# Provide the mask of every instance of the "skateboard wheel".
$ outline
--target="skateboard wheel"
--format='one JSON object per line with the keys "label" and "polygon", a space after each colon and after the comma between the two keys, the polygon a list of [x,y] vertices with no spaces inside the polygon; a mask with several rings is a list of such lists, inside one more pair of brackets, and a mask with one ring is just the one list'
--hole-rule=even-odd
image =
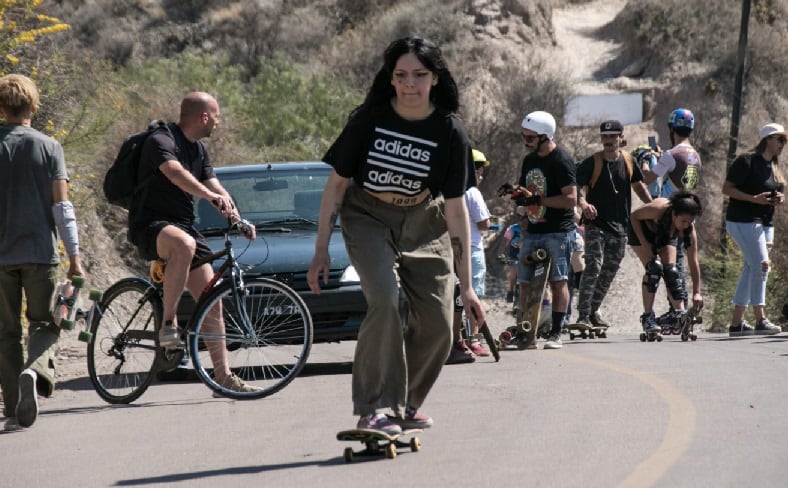
{"label": "skateboard wheel", "polygon": [[80,288],[84,286],[85,282],[85,278],[81,276],[73,276],[71,280],[71,284],[76,288]]}
{"label": "skateboard wheel", "polygon": [[681,339],[683,342],[687,342],[689,338],[687,334],[681,334]]}
{"label": "skateboard wheel", "polygon": [[385,451],[385,455],[386,459],[395,459],[397,455],[396,446],[392,443],[390,443],[386,446]]}
{"label": "skateboard wheel", "polygon": [[503,330],[499,336],[499,340],[501,344],[508,344],[511,340],[513,336],[511,332],[508,330]]}
{"label": "skateboard wheel", "polygon": [[89,295],[89,300],[97,302],[101,300],[102,298],[103,293],[99,290],[90,290]]}
{"label": "skateboard wheel", "polygon": [[645,342],[646,340],[646,335],[645,333],[641,333],[640,336],[640,340],[641,342]]}
{"label": "skateboard wheel", "polygon": [[656,338],[657,342],[662,342],[663,338],[663,337],[658,335]]}
{"label": "skateboard wheel", "polygon": [[692,334],[691,333],[690,338],[692,341],[696,341],[697,340],[697,336],[696,334]]}
{"label": "skateboard wheel", "polygon": [[60,323],[60,328],[64,330],[73,330],[74,326],[74,321],[63,318]]}
{"label": "skateboard wheel", "polygon": [[572,332],[570,332],[569,335],[570,336],[570,340],[574,340],[575,338],[575,334]]}
{"label": "skateboard wheel", "polygon": [[90,332],[84,331],[80,331],[79,335],[78,336],[78,340],[82,342],[89,343],[92,339],[92,335]]}
{"label": "skateboard wheel", "polygon": [[413,437],[410,441],[410,448],[412,452],[418,452],[420,449],[421,445],[420,441],[417,437]]}
{"label": "skateboard wheel", "polygon": [[343,456],[345,462],[351,462],[353,461],[354,453],[352,447],[348,447],[344,449]]}

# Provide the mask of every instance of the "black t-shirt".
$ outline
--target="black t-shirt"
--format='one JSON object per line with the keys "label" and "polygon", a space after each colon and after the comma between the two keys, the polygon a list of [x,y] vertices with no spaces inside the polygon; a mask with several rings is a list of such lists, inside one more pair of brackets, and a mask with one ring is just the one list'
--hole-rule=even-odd
{"label": "black t-shirt", "polygon": [[[557,148],[542,158],[533,152],[525,156],[523,160],[519,185],[525,187],[533,193],[549,197],[562,194],[561,189],[566,186],[576,184],[575,175],[575,163],[563,149]],[[568,232],[576,227],[573,208],[563,209],[548,207],[541,205],[533,205],[526,208],[527,233],[542,234],[547,233]]]}
{"label": "black t-shirt", "polygon": [[[586,223],[621,236],[627,235],[630,217],[632,195],[631,184],[645,179],[638,164],[633,164],[631,177],[628,177],[626,166],[623,156],[613,161],[607,161],[602,157],[602,170],[593,188],[588,187],[585,198],[588,203],[594,205],[597,211],[597,218]],[[580,162],[577,168],[577,187],[583,187],[589,184],[594,168],[594,155]]]}
{"label": "black t-shirt", "polygon": [[[745,193],[752,195],[779,189],[779,185],[774,179],[772,168],[772,162],[765,160],[760,154],[748,154],[737,157],[732,164],[727,173],[726,180],[734,184],[736,188]],[[727,209],[726,220],[743,223],[760,221],[764,226],[771,226],[775,208],[771,205],[762,205],[736,199],[730,198]]]}
{"label": "black t-shirt", "polygon": [[387,106],[358,113],[351,118],[338,138],[324,156],[323,161],[331,165],[340,176],[353,179],[356,184],[372,193],[393,192],[407,197],[417,195],[428,187],[434,197],[442,193],[445,198],[462,197],[466,189],[475,185],[470,144],[464,128],[457,117],[440,113],[436,110],[424,120],[411,121],[401,118],[388,104]]}
{"label": "black t-shirt", "polygon": [[140,193],[146,195],[138,212],[136,201],[131,207],[135,215],[130,219],[136,224],[160,220],[191,226],[194,221],[194,201],[192,196],[175,185],[158,169],[160,165],[169,160],[176,160],[200,182],[216,177],[206,150],[200,141],[190,143],[177,124],[168,124],[173,137],[165,130],[159,130],[146,139],[142,149],[139,179],[141,180],[153,173],[146,189]]}

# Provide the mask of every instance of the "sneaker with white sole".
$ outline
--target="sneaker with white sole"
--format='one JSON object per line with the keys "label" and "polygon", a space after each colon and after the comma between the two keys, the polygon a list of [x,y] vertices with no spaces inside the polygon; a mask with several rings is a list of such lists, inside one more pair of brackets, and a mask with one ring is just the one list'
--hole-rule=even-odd
{"label": "sneaker with white sole", "polygon": [[357,429],[362,429],[377,430],[389,435],[397,435],[402,433],[402,428],[385,415],[381,413],[379,414],[370,414],[361,416],[357,424]]}
{"label": "sneaker with white sole", "polygon": [[729,336],[734,337],[747,336],[754,335],[754,328],[742,320],[737,324],[729,326]]}
{"label": "sneaker with white sole", "polygon": [[33,370],[29,368],[22,371],[19,377],[19,399],[16,408],[16,419],[21,427],[29,427],[33,425],[36,420],[39,410],[36,385],[37,379],[37,373]]}
{"label": "sneaker with white sole", "polygon": [[754,331],[754,335],[771,335],[780,333],[782,331],[781,327],[774,324],[770,322],[767,318],[764,317],[757,321]]}
{"label": "sneaker with white sole", "polygon": [[402,430],[409,429],[423,429],[430,428],[433,424],[432,418],[420,412],[415,408],[408,406],[405,410],[405,418],[394,417],[390,417],[390,420],[400,426]]}
{"label": "sneaker with white sole", "polygon": [[169,350],[183,348],[184,344],[182,341],[180,328],[171,321],[166,321],[161,327],[158,334],[159,346]]}
{"label": "sneaker with white sole", "polygon": [[551,333],[548,338],[547,342],[544,344],[543,349],[562,349],[562,342],[560,334],[555,333]]}
{"label": "sneaker with white sole", "polygon": [[[232,391],[242,393],[247,393],[261,391],[263,388],[247,384],[241,378],[234,374],[231,374],[222,381],[218,383],[223,387]],[[224,398],[224,396],[218,392],[214,390],[213,395],[214,398]]]}

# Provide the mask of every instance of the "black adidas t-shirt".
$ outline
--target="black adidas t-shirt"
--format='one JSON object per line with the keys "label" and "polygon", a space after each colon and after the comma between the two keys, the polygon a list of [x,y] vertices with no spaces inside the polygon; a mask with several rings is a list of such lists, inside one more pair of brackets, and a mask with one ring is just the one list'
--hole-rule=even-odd
{"label": "black adidas t-shirt", "polygon": [[[774,179],[772,168],[772,162],[765,160],[760,154],[748,154],[737,157],[732,164],[727,173],[726,180],[734,184],[737,189],[750,195],[755,195],[780,188]],[[773,205],[761,205],[746,201],[730,198],[727,209],[726,220],[733,222],[745,223],[750,222],[760,222],[765,226],[771,226],[775,209]]]}
{"label": "black adidas t-shirt", "polygon": [[[619,155],[615,161],[606,161],[603,156],[602,161],[603,167],[593,188],[589,187],[585,198],[588,203],[594,205],[597,211],[597,217],[589,223],[609,232],[625,237],[629,228],[632,194],[631,184],[645,179],[638,164],[633,164],[631,178],[627,173],[626,163],[623,156]],[[594,155],[580,162],[577,168],[576,178],[578,187],[589,185],[594,169]]]}
{"label": "black adidas t-shirt", "polygon": [[387,104],[387,106],[358,113],[351,118],[338,138],[324,156],[323,161],[331,165],[340,176],[353,179],[356,184],[372,193],[393,192],[408,197],[418,195],[427,187],[433,196],[441,194],[446,198],[455,198],[463,196],[466,189],[475,185],[470,144],[465,129],[457,117],[440,113],[436,110],[424,120],[410,121],[402,118]]}
{"label": "black adidas t-shirt", "polygon": [[194,203],[193,196],[177,187],[158,169],[160,165],[169,160],[176,160],[200,182],[216,177],[206,150],[199,141],[192,143],[185,136],[177,124],[168,124],[172,137],[164,130],[159,130],[146,139],[141,154],[140,181],[153,172],[154,177],[149,180],[146,194],[141,209],[137,211],[137,202],[132,203],[131,209],[134,215],[130,216],[135,224],[142,224],[157,220],[161,220],[191,226],[194,221]]}
{"label": "black adidas t-shirt", "polygon": [[[533,193],[549,197],[562,194],[562,187],[576,184],[575,163],[567,153],[558,147],[542,158],[535,151],[526,155],[523,160],[519,185],[525,187]],[[526,235],[530,233],[539,234],[563,232],[568,232],[576,227],[573,208],[562,209],[549,207],[541,205],[534,205],[526,207],[527,228]]]}

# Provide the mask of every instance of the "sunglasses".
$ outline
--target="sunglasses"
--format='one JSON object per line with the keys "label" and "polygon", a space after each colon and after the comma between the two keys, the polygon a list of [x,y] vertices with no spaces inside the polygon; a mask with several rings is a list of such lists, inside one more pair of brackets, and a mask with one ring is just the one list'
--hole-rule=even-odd
{"label": "sunglasses", "polygon": [[520,133],[521,137],[526,143],[530,143],[535,142],[538,140],[539,136],[537,135],[527,135]]}
{"label": "sunglasses", "polygon": [[786,144],[788,141],[788,137],[780,135],[781,136],[771,136],[772,139],[776,140],[780,143],[782,144]]}

